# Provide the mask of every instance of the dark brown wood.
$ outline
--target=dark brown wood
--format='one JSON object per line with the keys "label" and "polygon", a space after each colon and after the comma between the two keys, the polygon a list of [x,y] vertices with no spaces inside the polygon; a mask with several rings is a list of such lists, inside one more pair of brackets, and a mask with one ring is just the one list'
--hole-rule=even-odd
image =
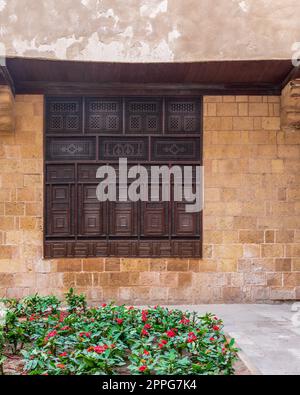
{"label": "dark brown wood", "polygon": [[130,95],[196,95],[224,95],[228,94],[271,95],[280,94],[282,84],[292,69],[291,59],[274,60],[213,61],[209,62],[173,63],[117,63],[62,61],[14,58],[8,58],[7,67],[13,79],[17,93],[26,93],[64,95],[68,94],[75,95],[86,95],[90,96],[97,95],[109,96]]}
{"label": "dark brown wood", "polygon": [[46,97],[45,113],[45,217],[44,254],[46,258],[105,256],[139,256],[146,257],[172,256],[201,257],[202,223],[202,213],[186,213],[184,203],[162,201],[162,197],[156,202],[99,202],[96,196],[96,189],[100,180],[96,178],[97,168],[104,163],[111,163],[116,167],[120,157],[128,157],[129,165],[139,163],[148,167],[152,164],[178,165],[191,164],[198,165],[202,163],[202,99],[193,97],[131,97],[59,97]]}
{"label": "dark brown wood", "polygon": [[292,66],[290,71],[287,75],[283,81],[281,85],[281,89],[282,89],[292,80],[298,78],[300,78],[300,66],[296,67],[294,67]]}
{"label": "dark brown wood", "polygon": [[155,95],[164,96],[189,96],[218,95],[279,95],[281,91],[281,84],[260,83],[218,84],[207,83],[199,84],[194,83],[186,84],[175,83],[171,84],[159,84],[142,83],[138,84],[116,83],[106,84],[77,82],[79,83],[50,83],[46,81],[33,82],[29,81],[24,81],[16,84],[17,94],[66,95],[66,91],[71,95],[84,95],[88,96],[95,95],[100,95],[105,97],[122,95],[133,96],[151,96]]}
{"label": "dark brown wood", "polygon": [[174,240],[170,241],[161,239],[144,241],[126,240],[109,241],[103,240],[73,241],[45,241],[44,252],[45,258],[59,258],[64,257],[68,258],[103,257],[111,256],[114,257],[155,257],[159,258],[164,257],[172,257],[172,256],[185,258],[194,257],[201,257],[202,253],[202,246],[198,239],[194,240],[190,239],[184,240]]}
{"label": "dark brown wood", "polygon": [[0,85],[5,85],[9,86],[11,91],[14,96],[15,94],[15,87],[14,82],[7,67],[5,66],[0,66]]}

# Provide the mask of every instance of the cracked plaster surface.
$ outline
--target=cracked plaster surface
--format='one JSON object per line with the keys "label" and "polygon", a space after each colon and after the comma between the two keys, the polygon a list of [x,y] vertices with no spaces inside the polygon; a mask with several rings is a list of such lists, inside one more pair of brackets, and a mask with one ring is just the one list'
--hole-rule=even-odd
{"label": "cracked plaster surface", "polygon": [[5,49],[7,56],[71,60],[131,62],[184,62],[210,60],[255,59],[267,59],[292,58],[292,44],[300,41],[300,5],[299,0],[213,0],[65,0],[60,2],[52,0],[0,0],[0,43]]}

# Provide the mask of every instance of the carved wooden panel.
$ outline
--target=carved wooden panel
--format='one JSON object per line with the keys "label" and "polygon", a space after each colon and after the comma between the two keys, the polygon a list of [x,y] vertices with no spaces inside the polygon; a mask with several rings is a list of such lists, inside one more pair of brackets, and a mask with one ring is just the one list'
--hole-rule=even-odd
{"label": "carved wooden panel", "polygon": [[46,128],[47,132],[54,133],[80,133],[82,130],[82,100],[79,98],[69,98],[71,99],[63,98],[48,98],[46,102],[47,110],[47,117]]}
{"label": "carved wooden panel", "polygon": [[138,219],[137,204],[130,202],[109,202],[108,204],[109,210],[108,214],[109,222],[109,234],[112,236],[126,236],[130,237],[137,236],[137,227]]}
{"label": "carved wooden panel", "polygon": [[96,189],[97,185],[80,185],[78,189],[78,199],[79,203],[78,212],[79,234],[85,236],[97,236],[106,235],[106,202],[99,202],[96,196]]}
{"label": "carved wooden panel", "polygon": [[142,202],[141,205],[142,209],[141,216],[141,236],[145,236],[149,237],[151,236],[155,237],[164,236],[168,236],[169,232],[169,217],[168,202]]}
{"label": "carved wooden panel", "polygon": [[201,104],[199,99],[168,99],[166,102],[166,129],[167,133],[196,133],[200,130],[201,114]]}
{"label": "carved wooden panel", "polygon": [[115,256],[130,257],[134,256],[143,257],[166,257],[177,256],[185,258],[201,256],[201,244],[200,240],[175,240],[171,241],[167,240],[139,240],[141,241],[132,240],[88,241],[46,241],[45,243],[44,254],[46,258],[61,258],[65,257],[69,258],[92,257],[100,257]]}
{"label": "carved wooden panel", "polygon": [[69,256],[67,252],[67,246],[66,242],[59,242],[54,241],[50,242],[45,242],[44,247],[44,254],[45,258],[56,258],[67,257]]}
{"label": "carved wooden panel", "polygon": [[109,244],[109,255],[112,256],[121,256],[126,257],[135,256],[137,255],[136,250],[136,242],[131,240],[125,241],[115,240],[117,241],[110,241]]}
{"label": "carved wooden panel", "polygon": [[[78,180],[82,183],[89,183],[93,182],[95,183],[99,183],[100,179],[96,177],[97,173],[97,171],[100,165],[98,164],[92,165],[94,164],[79,164],[78,167]],[[118,164],[112,164],[111,166],[113,167],[115,171],[116,177],[118,180],[119,174],[119,168]],[[128,179],[130,182],[134,180],[136,178],[128,177]]]}
{"label": "carved wooden panel", "polygon": [[107,256],[109,255],[108,246],[108,242],[106,241],[98,241],[93,243],[93,256],[97,256],[95,257],[102,256]]}
{"label": "carved wooden panel", "polygon": [[86,101],[86,131],[92,133],[122,133],[123,118],[122,109],[122,101],[117,98],[88,98]]}
{"label": "carved wooden panel", "polygon": [[106,138],[102,137],[104,138],[100,138],[100,147],[99,160],[117,160],[121,157],[126,158],[129,160],[139,160],[143,161],[148,159],[148,138]]}
{"label": "carved wooden panel", "polygon": [[53,161],[88,160],[95,160],[95,146],[96,146],[94,138],[58,138],[51,138],[46,139],[46,158],[48,161],[55,160]]}
{"label": "carved wooden panel", "polygon": [[[114,167],[118,178],[118,161],[120,157],[128,158],[128,168],[133,164],[143,164],[149,171],[153,162],[158,166],[176,164],[180,166],[201,164],[201,100],[193,98],[163,97],[50,97],[46,99],[45,142],[45,231],[44,254],[46,258],[70,258],[118,256],[123,257],[201,257],[201,213],[186,213],[184,202],[163,202],[161,194],[159,202],[99,202],[96,196],[97,186],[101,180],[96,177],[99,165],[110,164]],[[194,175],[191,183],[196,184]]]}
{"label": "carved wooden panel", "polygon": [[162,99],[156,99],[152,98],[146,99],[135,98],[131,99],[126,99],[126,133],[135,133],[139,134],[150,133],[161,133],[162,129]]}
{"label": "carved wooden panel", "polygon": [[70,236],[73,232],[73,212],[72,208],[73,194],[73,188],[68,185],[49,185],[46,190],[47,200],[47,207],[46,209],[49,214],[47,218],[47,222],[46,227],[48,236]]}
{"label": "carved wooden panel", "polygon": [[200,142],[199,138],[170,138],[153,138],[152,141],[152,152],[151,150],[152,157],[151,159],[155,161],[194,161],[198,161],[200,158]]}
{"label": "carved wooden panel", "polygon": [[173,202],[173,209],[172,216],[173,220],[172,222],[173,226],[172,233],[173,236],[199,236],[199,225],[200,227],[199,218],[199,213],[192,213],[186,212],[186,203],[178,202]]}
{"label": "carved wooden panel", "polygon": [[166,240],[167,241],[160,241],[152,242],[152,252],[153,256],[159,257],[160,256],[165,257],[169,257],[173,255],[172,247],[172,243],[170,241]]}
{"label": "carved wooden panel", "polygon": [[187,240],[183,240],[185,241],[173,241],[172,244],[172,251],[174,256],[177,256],[185,258],[186,257],[198,257],[202,255],[202,249],[200,240],[193,241]]}
{"label": "carved wooden panel", "polygon": [[50,182],[54,183],[65,182],[74,182],[75,180],[75,168],[73,164],[68,165],[66,164],[63,164],[59,165],[48,165],[46,168],[46,181],[50,183]]}
{"label": "carved wooden panel", "polygon": [[144,257],[149,257],[154,256],[152,246],[152,242],[148,240],[145,241],[141,240],[140,240],[137,246],[137,256]]}
{"label": "carved wooden panel", "polygon": [[99,164],[91,165],[93,164],[79,164],[78,167],[78,181],[82,182],[80,183],[89,182],[94,182],[96,183],[100,181],[96,178],[97,169],[99,168]]}

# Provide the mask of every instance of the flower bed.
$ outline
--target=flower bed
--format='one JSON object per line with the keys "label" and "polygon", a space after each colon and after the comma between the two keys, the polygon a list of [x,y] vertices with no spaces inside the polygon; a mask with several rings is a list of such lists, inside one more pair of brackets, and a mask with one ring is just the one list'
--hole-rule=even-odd
{"label": "flower bed", "polygon": [[23,374],[34,375],[129,374],[203,374],[207,375],[218,374],[233,374],[237,351],[232,340],[228,342],[222,330],[223,325],[220,319],[211,314],[199,316],[195,313],[172,310],[158,306],[145,309],[107,304],[96,307],[87,308],[85,296],[74,294],[72,288],[66,296],[66,308],[62,308],[59,300],[54,296],[41,297],[37,295],[25,298],[21,301],[9,300],[4,301],[7,309],[4,325],[0,337],[0,360],[3,364],[5,357],[10,358],[12,354],[21,354],[24,360]]}

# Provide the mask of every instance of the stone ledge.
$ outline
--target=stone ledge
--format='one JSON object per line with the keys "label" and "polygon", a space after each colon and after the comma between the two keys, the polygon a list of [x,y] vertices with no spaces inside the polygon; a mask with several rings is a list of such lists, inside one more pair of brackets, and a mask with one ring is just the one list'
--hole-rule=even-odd
{"label": "stone ledge", "polygon": [[0,87],[0,133],[3,132],[12,132],[14,131],[15,123],[15,114],[14,110],[15,106],[15,102],[14,97],[9,87],[4,85]]}
{"label": "stone ledge", "polygon": [[289,82],[283,90],[282,93],[281,103],[282,105],[281,122],[283,128],[296,129],[300,129],[300,79],[296,79]]}

